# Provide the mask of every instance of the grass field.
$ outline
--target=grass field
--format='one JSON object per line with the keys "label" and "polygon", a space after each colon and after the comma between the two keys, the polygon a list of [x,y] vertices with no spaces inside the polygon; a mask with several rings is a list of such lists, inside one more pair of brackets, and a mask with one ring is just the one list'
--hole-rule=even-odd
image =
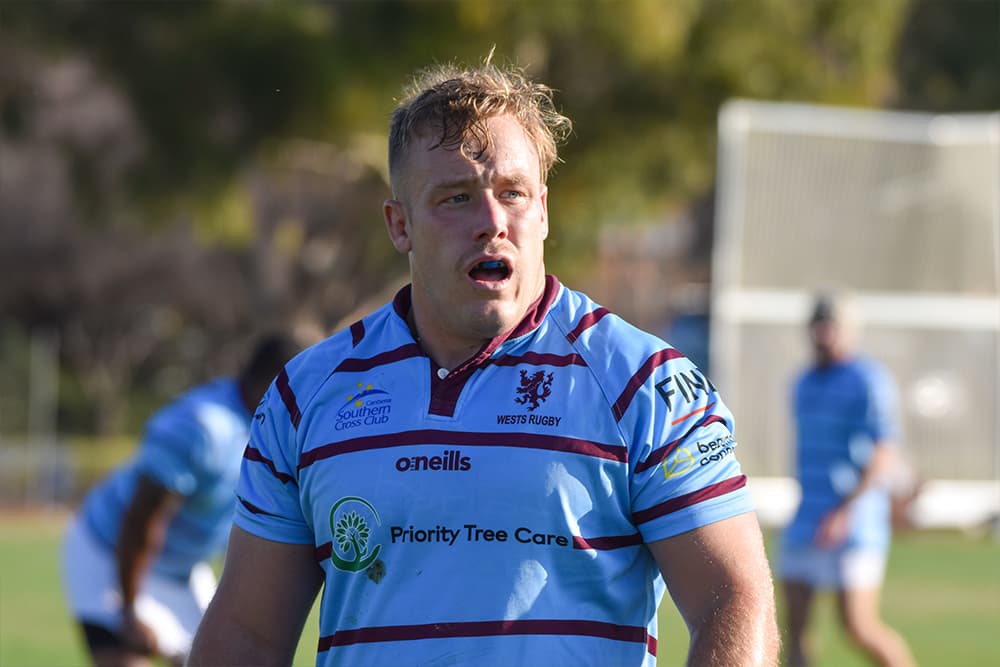
{"label": "grass field", "polygon": [[[884,599],[884,614],[909,640],[922,666],[971,667],[1000,664],[1000,544],[987,538],[976,539],[949,533],[912,533],[897,538],[890,564]],[[73,667],[85,665],[81,644],[63,606],[58,571],[58,544],[66,516],[61,513],[0,514],[0,667]],[[863,663],[842,640],[835,625],[832,600],[822,598],[816,619],[821,657],[817,667],[863,667]],[[680,619],[667,601],[661,613],[659,666],[682,665],[687,637]],[[313,617],[304,636],[294,664],[303,667],[313,664],[317,634]]]}

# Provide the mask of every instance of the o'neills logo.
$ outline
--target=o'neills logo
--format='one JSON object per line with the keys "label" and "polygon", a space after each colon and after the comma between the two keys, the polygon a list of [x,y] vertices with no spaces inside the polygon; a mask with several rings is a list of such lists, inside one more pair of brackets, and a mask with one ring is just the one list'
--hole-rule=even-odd
{"label": "o'neills logo", "polygon": [[471,467],[471,457],[463,456],[460,450],[445,450],[440,455],[430,456],[423,456],[403,457],[396,460],[395,467],[399,472],[442,471],[469,471]]}
{"label": "o'neills logo", "polygon": [[357,383],[358,392],[347,397],[347,402],[336,412],[336,421],[334,426],[336,430],[352,429],[364,425],[376,425],[388,422],[390,417],[392,405],[392,399],[390,394],[383,390],[375,388],[370,384]]}

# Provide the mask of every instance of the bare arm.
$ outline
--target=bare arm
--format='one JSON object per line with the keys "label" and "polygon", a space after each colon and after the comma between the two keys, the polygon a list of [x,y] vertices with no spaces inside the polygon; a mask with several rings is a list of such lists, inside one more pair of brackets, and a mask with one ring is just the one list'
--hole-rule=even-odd
{"label": "bare arm", "polygon": [[886,441],[879,441],[875,446],[870,460],[864,469],[857,485],[843,500],[840,505],[825,516],[817,531],[816,540],[821,547],[834,547],[847,537],[850,509],[854,500],[872,487],[884,482],[899,462],[899,453],[897,447]]}
{"label": "bare arm", "polygon": [[116,549],[116,564],[122,597],[123,633],[125,640],[133,650],[145,654],[155,653],[157,649],[154,633],[136,618],[134,606],[142,578],[163,547],[169,522],[183,502],[183,496],[170,491],[153,479],[145,475],[140,475],[134,495],[124,514]]}
{"label": "bare arm", "polygon": [[659,566],[671,595],[691,634],[687,664],[702,667],[770,667],[778,663],[779,641],[776,621],[773,583],[756,514],[748,513],[708,525],[674,537],[654,542],[648,545]]}
{"label": "bare arm", "polygon": [[262,667],[291,665],[304,624],[323,579],[322,571],[315,559],[315,551],[312,545],[285,544],[262,539],[234,526],[232,532],[218,590],[208,608],[194,640],[187,667],[234,667],[251,664]]}

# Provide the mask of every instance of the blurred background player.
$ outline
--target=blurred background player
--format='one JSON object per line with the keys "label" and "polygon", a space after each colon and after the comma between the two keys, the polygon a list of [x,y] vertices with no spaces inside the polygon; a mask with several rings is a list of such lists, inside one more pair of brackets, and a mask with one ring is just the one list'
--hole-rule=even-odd
{"label": "blurred background player", "polygon": [[68,604],[82,631],[93,662],[99,667],[148,665],[150,656],[162,656],[175,665],[183,662],[196,627],[215,589],[215,575],[206,561],[222,553],[232,520],[235,487],[254,409],[269,383],[298,348],[289,337],[274,335],[261,338],[237,378],[222,377],[187,391],[148,419],[139,449],[129,461],[113,471],[87,495],[63,542],[62,571]]}
{"label": "blurred background player", "polygon": [[792,397],[796,437],[796,476],[801,488],[801,502],[783,537],[779,570],[786,600],[786,657],[791,667],[811,664],[806,632],[815,591],[828,588],[837,592],[840,618],[849,639],[867,654],[874,664],[897,667],[915,664],[905,641],[880,618],[879,601],[891,536],[891,481],[902,465],[898,445],[899,432],[896,387],[886,368],[855,353],[859,324],[855,306],[846,293],[819,294],[808,323],[815,361],[795,380]]}

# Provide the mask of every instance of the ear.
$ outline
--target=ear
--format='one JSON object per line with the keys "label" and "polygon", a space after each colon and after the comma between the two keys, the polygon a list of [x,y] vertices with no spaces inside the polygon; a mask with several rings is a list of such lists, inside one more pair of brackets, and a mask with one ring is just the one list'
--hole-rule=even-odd
{"label": "ear", "polygon": [[394,246],[400,254],[408,254],[412,249],[412,244],[409,233],[406,211],[403,203],[394,199],[384,201],[383,210],[387,231]]}
{"label": "ear", "polygon": [[549,230],[547,204],[547,197],[548,191],[546,185],[543,184],[540,197],[541,211],[541,237],[543,240],[547,238]]}

